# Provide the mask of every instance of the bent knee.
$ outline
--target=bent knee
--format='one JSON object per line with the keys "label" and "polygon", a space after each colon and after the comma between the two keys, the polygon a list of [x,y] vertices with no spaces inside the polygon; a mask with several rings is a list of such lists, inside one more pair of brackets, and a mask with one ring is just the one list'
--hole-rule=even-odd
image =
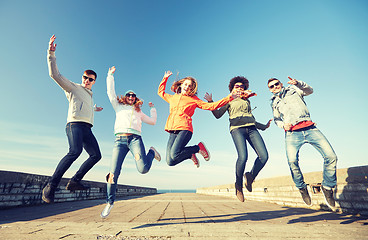
{"label": "bent knee", "polygon": [[260,158],[261,162],[266,163],[268,161],[269,157],[268,153],[262,155],[260,155]]}
{"label": "bent knee", "polygon": [[95,155],[94,159],[95,157],[96,161],[99,161],[102,157],[101,152],[99,152]]}
{"label": "bent knee", "polygon": [[167,159],[167,161],[166,161],[168,166],[174,166],[175,164],[174,165],[174,160],[172,159]]}
{"label": "bent knee", "polygon": [[148,173],[149,169],[145,168],[141,169],[138,169],[138,170],[141,174],[145,174]]}
{"label": "bent knee", "polygon": [[83,150],[84,149],[79,149],[81,150],[69,150],[69,153],[68,151],[67,155],[72,156],[74,156],[79,157],[81,154]]}
{"label": "bent knee", "polygon": [[114,184],[115,183],[114,178],[114,174],[113,173],[109,173],[106,177],[107,182],[111,184]]}
{"label": "bent knee", "polygon": [[134,156],[135,161],[138,161],[136,162],[143,160],[141,155],[138,153],[137,152]]}

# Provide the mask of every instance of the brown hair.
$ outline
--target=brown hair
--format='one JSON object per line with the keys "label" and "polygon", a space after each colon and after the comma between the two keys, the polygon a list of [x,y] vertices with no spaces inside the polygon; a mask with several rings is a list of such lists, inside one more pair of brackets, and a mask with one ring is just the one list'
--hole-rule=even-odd
{"label": "brown hair", "polygon": [[88,75],[94,75],[95,77],[95,81],[97,79],[97,75],[95,71],[91,70],[85,70],[84,73]]}
{"label": "brown hair", "polygon": [[[141,111],[140,107],[143,105],[143,101],[141,100],[137,97],[136,97],[134,102],[133,105],[136,111],[139,112]],[[118,96],[117,95],[117,99],[120,104],[129,105],[127,101],[128,97],[126,96],[121,95],[120,97]]]}
{"label": "brown hair", "polygon": [[197,94],[198,85],[196,79],[192,77],[186,77],[184,78],[179,80],[173,83],[172,87],[171,85],[171,90],[176,93],[181,93],[181,84],[186,80],[190,80],[192,83],[191,89],[189,93],[186,95],[191,96],[193,96]]}
{"label": "brown hair", "polygon": [[267,85],[271,82],[275,80],[279,81],[280,82],[277,78],[270,78],[268,81]]}

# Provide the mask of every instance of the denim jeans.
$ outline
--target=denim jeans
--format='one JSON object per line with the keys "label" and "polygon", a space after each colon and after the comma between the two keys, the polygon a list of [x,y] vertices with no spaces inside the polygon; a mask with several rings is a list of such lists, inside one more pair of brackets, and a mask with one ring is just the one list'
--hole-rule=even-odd
{"label": "denim jeans", "polygon": [[243,127],[237,128],[231,131],[231,134],[238,154],[238,158],[236,164],[236,183],[239,187],[243,185],[243,177],[248,156],[247,145],[246,140],[257,154],[257,158],[256,158],[252,168],[251,172],[250,172],[254,179],[255,179],[258,174],[267,162],[268,158],[268,153],[264,142],[260,134],[254,125],[249,127]]}
{"label": "denim jeans", "polygon": [[115,200],[117,182],[121,171],[122,165],[128,152],[130,151],[134,157],[137,169],[141,174],[147,173],[150,169],[155,155],[154,151],[150,149],[146,156],[145,148],[141,136],[133,134],[128,136],[117,136],[115,140],[115,144],[113,150],[110,166],[109,178],[113,178],[111,183],[111,179],[108,179],[107,188],[107,202],[113,204]]}
{"label": "denim jeans", "polygon": [[80,181],[84,176],[101,158],[101,154],[98,143],[96,139],[91,130],[91,125],[87,123],[81,122],[71,122],[66,125],[66,134],[68,138],[69,146],[69,152],[61,160],[57,166],[56,169],[49,182],[51,186],[56,188],[60,182],[62,177],[72,164],[80,155],[83,149],[84,148],[89,155],[89,157],[81,166],[77,172],[72,178],[75,181]]}
{"label": "denim jeans", "polygon": [[336,171],[337,157],[332,147],[324,135],[314,126],[303,129],[294,131],[287,131],[285,134],[285,140],[286,152],[291,173],[294,182],[297,188],[301,189],[307,186],[304,180],[303,175],[299,166],[299,151],[303,144],[308,143],[318,150],[318,151],[322,156],[324,160],[323,174],[323,178],[322,185],[332,188],[336,186]]}
{"label": "denim jeans", "polygon": [[192,136],[192,132],[187,130],[181,130],[175,133],[170,133],[170,135],[167,146],[166,155],[166,160],[168,165],[170,166],[174,166],[178,164],[187,159],[191,158],[192,154],[200,152],[199,151],[199,146],[197,145],[186,147]]}

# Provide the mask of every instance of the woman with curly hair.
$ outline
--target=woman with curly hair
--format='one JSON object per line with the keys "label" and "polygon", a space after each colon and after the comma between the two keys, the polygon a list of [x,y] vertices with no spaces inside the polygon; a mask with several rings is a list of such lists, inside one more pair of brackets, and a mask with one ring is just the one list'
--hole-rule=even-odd
{"label": "woman with curly hair", "polygon": [[207,162],[210,158],[210,155],[203,142],[193,146],[186,146],[190,140],[193,134],[192,117],[196,108],[200,108],[206,110],[214,110],[223,106],[238,96],[235,92],[230,94],[226,97],[214,103],[207,103],[201,100],[196,96],[198,87],[197,81],[192,77],[187,77],[174,82],[170,89],[176,94],[173,95],[166,93],[165,90],[168,78],[172,75],[172,71],[166,71],[158,89],[158,95],[170,104],[170,113],[166,122],[165,131],[169,132],[170,134],[167,146],[166,157],[167,164],[170,166],[174,166],[190,158],[198,168],[199,166],[199,162],[195,154],[200,153]]}
{"label": "woman with curly hair", "polygon": [[103,218],[108,216],[114,203],[118,178],[120,174],[123,162],[128,152],[130,151],[134,157],[137,169],[140,173],[145,174],[150,170],[152,164],[153,158],[159,161],[161,160],[160,154],[152,146],[147,154],[141,136],[141,129],[142,121],[153,126],[156,122],[157,114],[154,106],[150,101],[149,105],[151,109],[149,117],[141,111],[141,106],[143,103],[136,95],[134,91],[130,90],[126,91],[125,96],[116,96],[114,80],[115,67],[111,67],[108,72],[107,81],[107,93],[110,101],[116,113],[116,117],[114,131],[116,137],[110,165],[110,173],[106,176],[107,182],[107,204],[101,214]]}
{"label": "woman with curly hair", "polygon": [[[231,92],[236,89],[242,92],[241,97],[238,98],[217,110],[212,111],[213,115],[218,119],[227,111],[229,115],[230,127],[230,133],[232,137],[238,154],[238,158],[236,164],[236,179],[235,186],[237,198],[242,202],[244,202],[243,187],[243,174],[245,179],[245,186],[249,192],[252,192],[252,184],[257,175],[267,162],[268,158],[268,153],[264,142],[260,134],[257,129],[266,130],[270,125],[271,120],[265,125],[257,123],[252,113],[249,97],[256,95],[249,90],[249,82],[244,76],[238,76],[231,79],[229,85],[229,91]],[[256,152],[257,156],[251,171],[244,174],[246,162],[248,157],[247,146],[246,140]],[[204,98],[209,102],[212,102],[212,94],[206,93]]]}

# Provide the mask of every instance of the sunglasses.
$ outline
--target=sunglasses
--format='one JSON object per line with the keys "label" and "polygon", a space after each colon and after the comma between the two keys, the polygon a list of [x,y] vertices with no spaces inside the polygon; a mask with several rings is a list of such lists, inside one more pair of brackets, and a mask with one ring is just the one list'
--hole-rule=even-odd
{"label": "sunglasses", "polygon": [[83,77],[86,81],[87,79],[91,82],[92,82],[96,80],[87,76],[83,75]]}
{"label": "sunglasses", "polygon": [[242,84],[238,84],[240,85],[234,85],[234,88],[243,88],[244,90],[244,85]]}
{"label": "sunglasses", "polygon": [[280,82],[278,82],[274,84],[269,86],[270,89],[274,89],[272,88],[276,87],[280,85]]}
{"label": "sunglasses", "polygon": [[137,94],[129,93],[124,96],[129,97],[134,97],[135,99],[136,95]]}

